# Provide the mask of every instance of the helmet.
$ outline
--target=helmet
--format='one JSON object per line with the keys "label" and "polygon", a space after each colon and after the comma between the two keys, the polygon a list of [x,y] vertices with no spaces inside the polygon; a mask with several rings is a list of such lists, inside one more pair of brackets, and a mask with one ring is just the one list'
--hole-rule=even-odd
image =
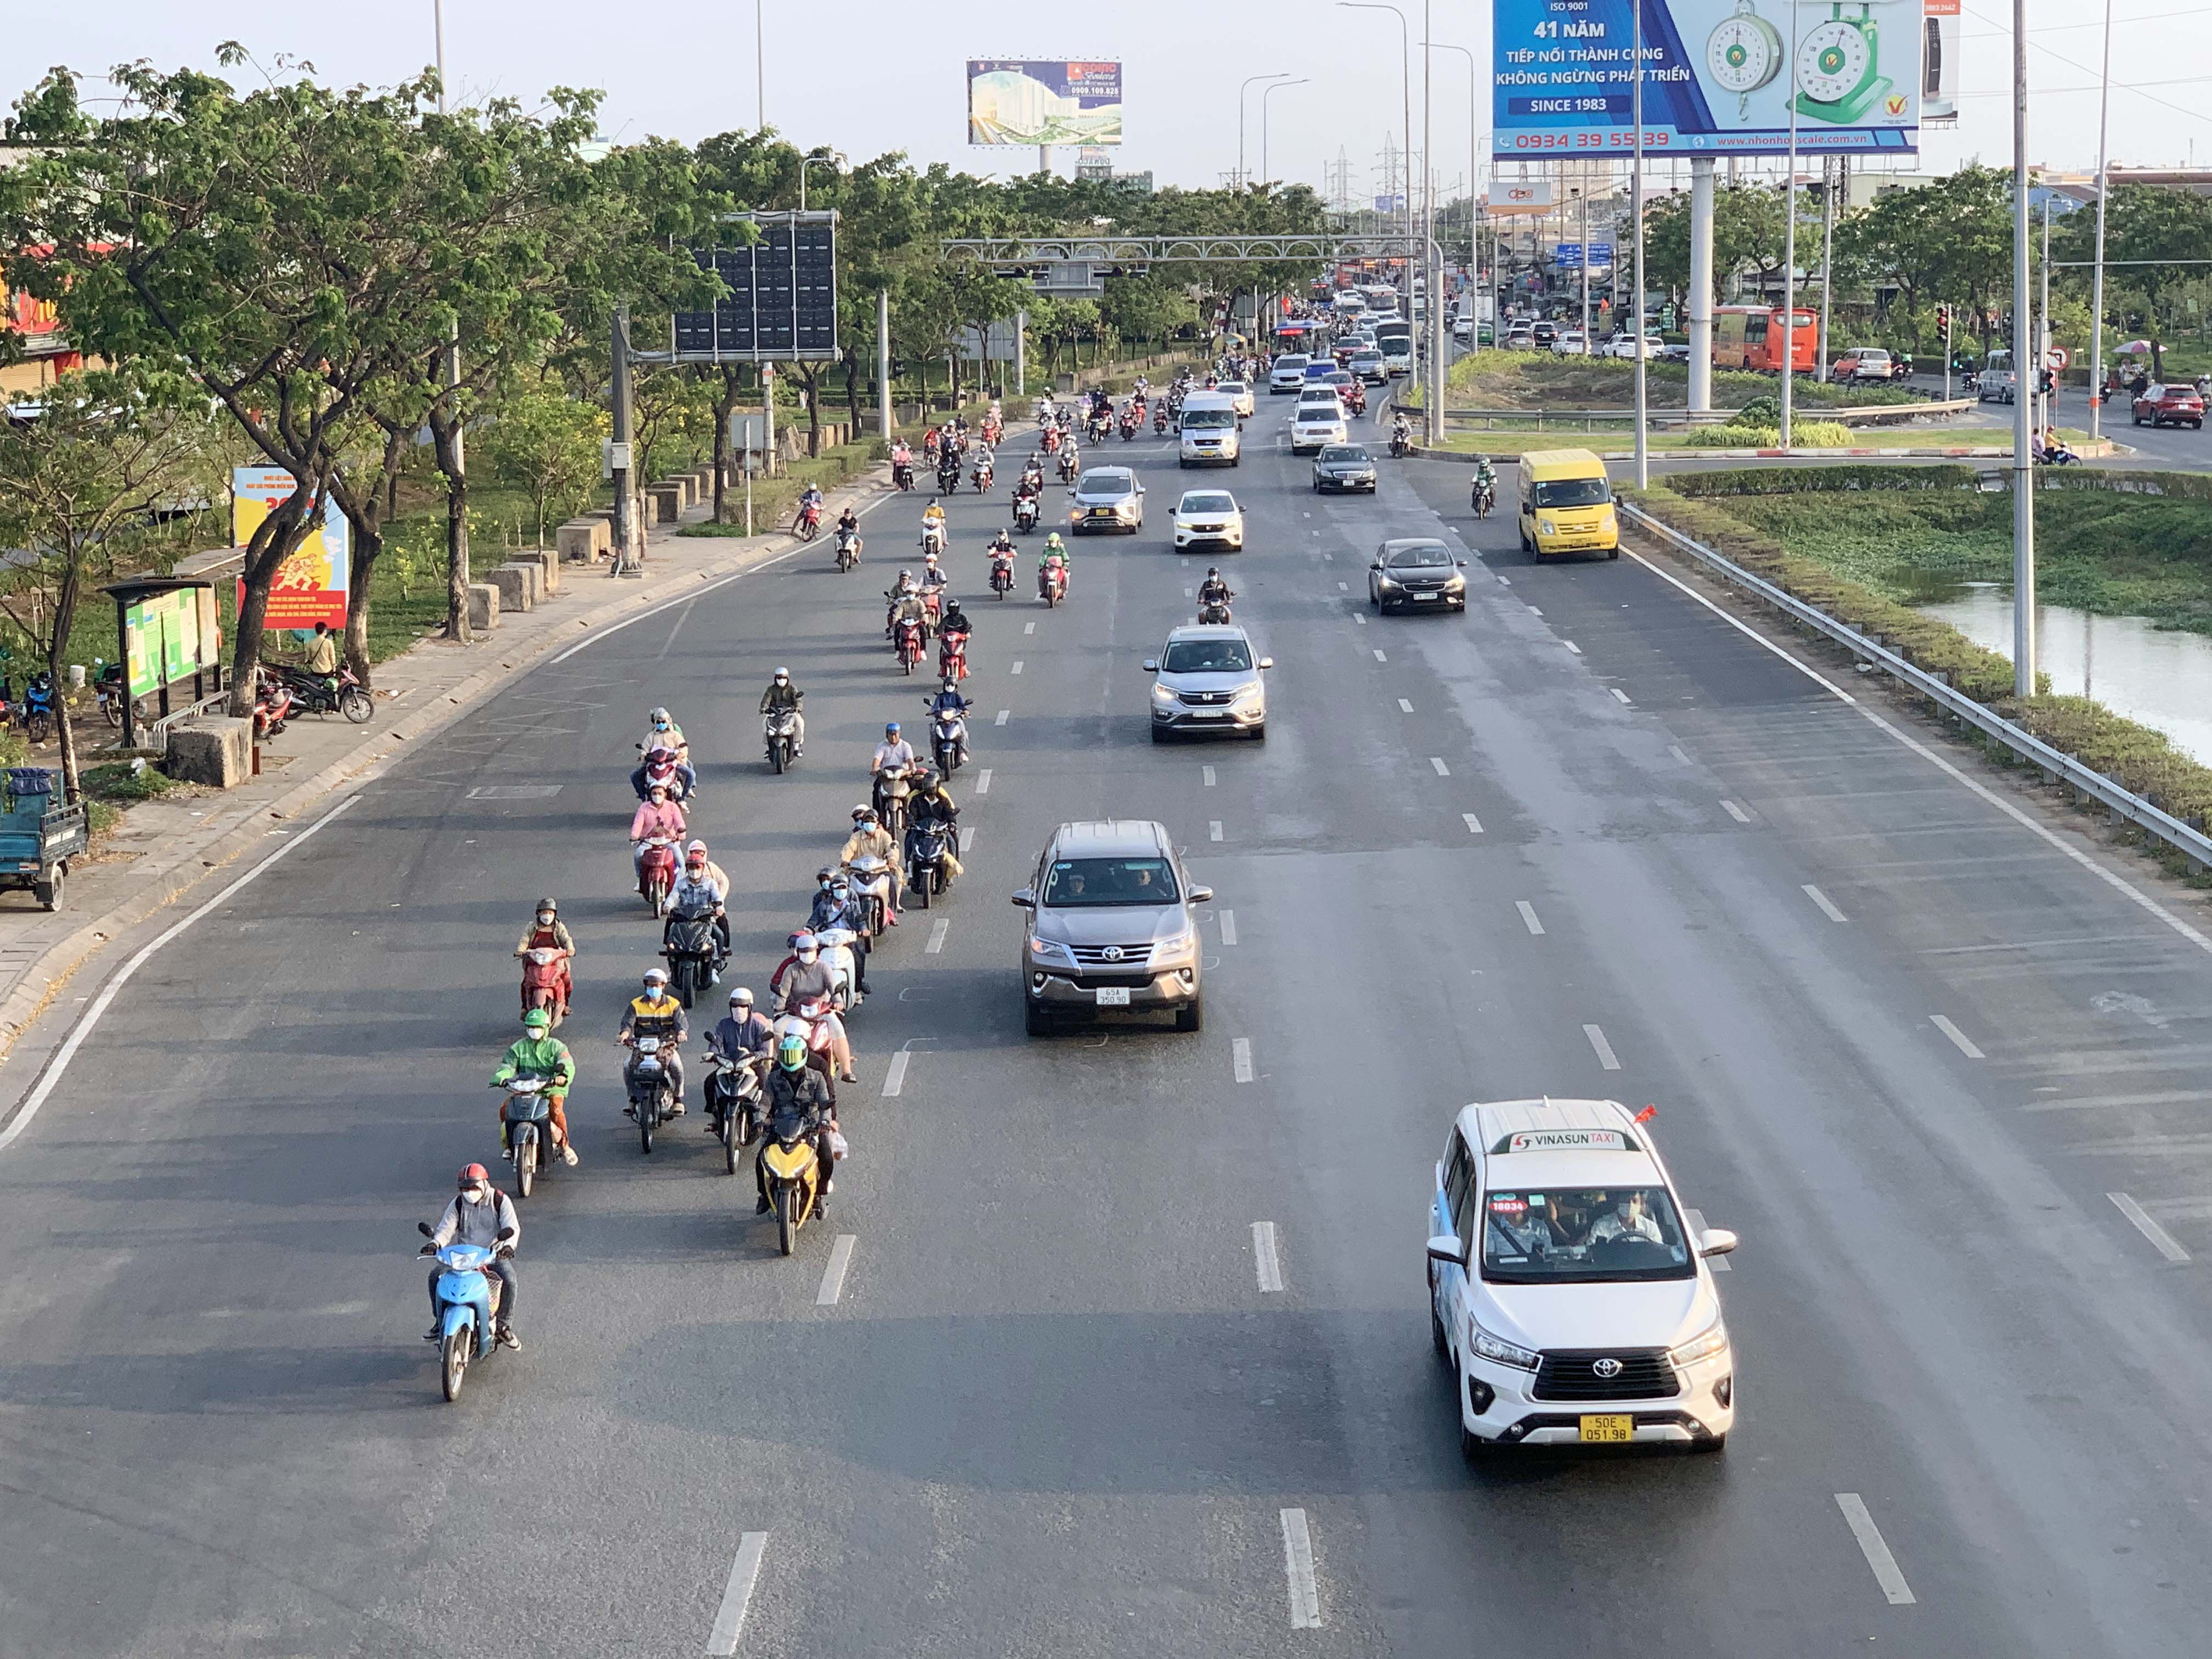
{"label": "helmet", "polygon": [[665,969],[657,965],[647,969],[643,975],[643,982],[649,988],[657,985],[664,986],[669,981],[669,975]]}
{"label": "helmet", "polygon": [[544,1007],[533,1007],[525,1013],[521,1022],[526,1031],[543,1032],[550,1030],[551,1024],[550,1014]]}
{"label": "helmet", "polygon": [[803,1069],[805,1063],[806,1046],[804,1038],[796,1031],[787,1032],[779,1042],[777,1051],[778,1064],[786,1071],[794,1072]]}
{"label": "helmet", "polygon": [[915,787],[920,791],[926,792],[935,785],[938,776],[932,768],[927,765],[917,766],[915,776]]}
{"label": "helmet", "polygon": [[802,932],[795,936],[793,941],[793,947],[795,952],[803,958],[817,952],[819,948],[818,942],[811,932]]}
{"label": "helmet", "polygon": [[865,804],[859,804],[851,809],[849,817],[856,824],[873,816],[873,807]]}
{"label": "helmet", "polygon": [[816,874],[818,885],[828,886],[836,873],[836,866],[826,865],[817,869]]}
{"label": "helmet", "polygon": [[695,838],[687,847],[687,856],[693,854],[706,856],[708,850],[703,840]]}
{"label": "helmet", "polygon": [[538,913],[558,915],[556,901],[551,896],[544,896],[537,902],[536,909]]}
{"label": "helmet", "polygon": [[665,708],[655,707],[650,713],[649,719],[651,724],[656,727],[665,727],[671,724],[671,716]]}
{"label": "helmet", "polygon": [[1209,579],[1218,578],[1220,573],[1218,566],[1210,566],[1206,574]]}
{"label": "helmet", "polygon": [[885,731],[886,737],[890,738],[896,738],[901,730],[900,724],[896,721],[891,721],[886,723]]}
{"label": "helmet", "polygon": [[925,567],[934,567],[938,561],[938,556],[933,551],[926,554],[925,558]]}
{"label": "helmet", "polygon": [[787,667],[780,665],[775,670],[774,678],[779,683],[787,681],[789,678],[789,672]]}
{"label": "helmet", "polygon": [[754,1000],[754,994],[749,988],[738,987],[732,991],[728,999],[729,1005],[734,1007],[750,1007]]}
{"label": "helmet", "polygon": [[706,850],[702,844],[695,842],[686,850],[685,863],[687,866],[704,866],[708,860]]}
{"label": "helmet", "polygon": [[910,568],[902,568],[898,573],[898,581],[902,584],[912,581],[912,573]]}
{"label": "helmet", "polygon": [[647,793],[649,797],[665,797],[669,793],[668,784],[655,780],[649,784]]}
{"label": "helmet", "polygon": [[461,1169],[457,1177],[457,1187],[465,1187],[478,1184],[488,1184],[489,1178],[488,1171],[483,1164],[473,1163]]}

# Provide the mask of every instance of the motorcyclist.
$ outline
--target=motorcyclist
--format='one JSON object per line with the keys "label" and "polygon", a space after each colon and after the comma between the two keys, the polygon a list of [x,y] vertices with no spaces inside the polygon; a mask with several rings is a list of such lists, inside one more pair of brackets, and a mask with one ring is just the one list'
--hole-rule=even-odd
{"label": "motorcyclist", "polygon": [[922,514],[922,524],[925,531],[933,528],[942,533],[946,525],[945,510],[940,501],[933,500],[925,507]]}
{"label": "motorcyclist", "polygon": [[759,711],[764,717],[773,710],[788,709],[795,714],[793,744],[795,756],[803,756],[805,752],[805,722],[802,709],[804,693],[793,684],[787,667],[778,666],[761,700]]}
{"label": "motorcyclist", "polygon": [[794,519],[794,527],[804,520],[810,508],[814,510],[817,515],[824,506],[824,497],[818,485],[811,482],[804,489],[799,501]]}
{"label": "motorcyclist", "polygon": [[1042,454],[1033,453],[1025,467],[1017,489],[1017,495],[1033,496],[1040,495],[1043,484]]}
{"label": "motorcyclist", "polygon": [[1016,551],[1016,545],[1007,527],[1001,527],[986,550],[987,553],[993,556],[1011,555]]}
{"label": "motorcyclist", "polygon": [[666,708],[656,707],[649,712],[647,732],[638,747],[641,753],[650,753],[658,749],[673,750],[679,761],[688,764],[688,743],[681,728],[674,723]]}
{"label": "motorcyclist", "polygon": [[[808,933],[800,933],[793,941],[794,959],[780,981],[779,1013],[802,1016],[810,1005],[819,1010],[829,1009],[835,985],[829,963],[823,958],[817,941]],[[843,1032],[841,1022],[834,1023],[829,1051],[836,1066],[837,1079],[848,1083],[858,1081],[853,1067],[849,1043]]]}
{"label": "motorcyclist", "polygon": [[664,1039],[658,1054],[673,1091],[672,1115],[682,1115],[684,1111],[684,1077],[679,1048],[688,1036],[688,1022],[682,1002],[668,991],[669,975],[665,968],[656,965],[643,974],[643,992],[627,1005],[619,1026],[618,1041],[625,1047],[632,1047],[637,1036],[655,1036]]}
{"label": "motorcyclist", "polygon": [[884,899],[885,926],[896,926],[899,882],[888,873],[888,867],[896,861],[897,849],[890,834],[882,827],[874,806],[864,805],[853,808],[854,830],[840,850],[840,864],[848,867],[864,857],[882,860],[887,867],[887,875],[878,883],[878,896]]}
{"label": "motorcyclist", "polygon": [[956,634],[972,635],[973,625],[956,598],[947,597],[944,603],[944,608],[939,624],[940,635]]}
{"label": "motorcyclist", "polygon": [[[496,1341],[516,1351],[522,1346],[511,1325],[520,1287],[510,1256],[520,1241],[520,1216],[510,1197],[490,1185],[488,1170],[480,1164],[471,1164],[459,1172],[456,1194],[421,1250],[423,1255],[434,1255],[439,1249],[456,1242],[495,1251],[494,1258],[483,1269],[501,1281],[501,1297],[496,1316]],[[445,1269],[434,1267],[428,1279],[434,1325],[423,1334],[426,1340],[438,1342],[443,1338],[436,1283]]]}
{"label": "motorcyclist", "polygon": [[[716,943],[715,957],[709,968],[709,984],[717,982],[731,948],[726,904],[728,889],[726,878],[709,860],[704,842],[693,841],[686,849],[684,862],[671,890],[668,902],[669,919],[712,916]],[[664,945],[668,939],[668,929],[664,927]]]}
{"label": "motorcyclist", "polygon": [[963,871],[956,855],[958,809],[933,769],[926,764],[917,769],[914,792],[908,801],[908,854],[910,861],[917,834],[925,828],[943,830],[945,836],[944,856],[948,875],[957,877]]}
{"label": "motorcyclist", "polygon": [[572,933],[558,918],[556,902],[550,896],[538,901],[532,925],[526,928],[513,955],[520,960],[534,949],[549,948],[561,952],[556,1011],[562,1018],[567,1016],[573,985],[573,963],[577,951]]}
{"label": "motorcyclist", "polygon": [[854,958],[854,990],[861,996],[869,994],[866,966],[871,946],[866,927],[867,911],[859,902],[847,877],[841,869],[823,871],[823,882],[813,902],[807,927],[817,934],[835,928],[845,929],[855,935],[848,948]]}
{"label": "motorcyclist", "polygon": [[647,799],[636,809],[629,831],[634,850],[634,866],[641,866],[650,839],[682,840],[687,828],[683,806],[671,799],[666,787],[656,784],[651,787]]}
{"label": "motorcyclist", "polygon": [[1394,447],[1405,447],[1410,444],[1411,430],[1408,417],[1401,412],[1396,415],[1394,421],[1391,436],[1391,441]]}
{"label": "motorcyclist", "polygon": [[884,741],[875,749],[870,763],[872,775],[876,780],[872,808],[880,814],[884,805],[882,787],[887,772],[897,777],[909,775],[916,763],[915,750],[902,738],[899,722],[887,722]]}
{"label": "motorcyclist", "polygon": [[1234,597],[1233,592],[1220,574],[1218,568],[1210,566],[1199,590],[1198,598],[1201,606],[1217,605],[1226,606]]}
{"label": "motorcyclist", "polygon": [[542,1079],[550,1085],[544,1094],[555,1147],[566,1164],[574,1167],[580,1159],[569,1143],[564,1109],[565,1098],[575,1078],[573,1057],[566,1045],[551,1036],[551,1018],[544,1009],[530,1009],[522,1018],[523,1035],[509,1047],[490,1080],[496,1086],[520,1077]]}
{"label": "motorcyclist", "polygon": [[709,1034],[706,1042],[709,1050],[727,1064],[735,1064],[749,1055],[764,1066],[771,1059],[775,1041],[773,1024],[755,1009],[753,992],[747,987],[734,988],[727,1000],[728,1012]]}
{"label": "motorcyclist", "polygon": [[777,1140],[805,1137],[812,1140],[819,1165],[820,1187],[812,1212],[816,1219],[827,1218],[826,1198],[833,1185],[834,1160],[830,1136],[836,1127],[835,1103],[827,1081],[807,1064],[805,1042],[796,1032],[790,1032],[777,1043],[775,1063],[764,1079],[761,1112],[767,1127],[756,1163],[758,1214],[768,1214],[771,1207],[768,1194],[765,1154],[768,1146]]}
{"label": "motorcyclist", "polygon": [[849,504],[841,513],[836,528],[840,536],[849,534],[853,539],[853,550],[856,557],[861,550],[863,544],[860,536],[858,514]]}
{"label": "motorcyclist", "polygon": [[1496,498],[1496,478],[1492,464],[1487,455],[1477,455],[1475,462],[1474,493],[1478,498],[1486,495],[1493,505]]}
{"label": "motorcyclist", "polygon": [[1072,587],[1072,556],[1058,532],[1054,532],[1049,534],[1040,550],[1039,569],[1041,576],[1056,556],[1063,566],[1064,579]]}
{"label": "motorcyclist", "polygon": [[926,595],[933,590],[942,588],[950,579],[939,564],[938,556],[933,552],[925,556],[924,565],[918,580],[918,589]]}

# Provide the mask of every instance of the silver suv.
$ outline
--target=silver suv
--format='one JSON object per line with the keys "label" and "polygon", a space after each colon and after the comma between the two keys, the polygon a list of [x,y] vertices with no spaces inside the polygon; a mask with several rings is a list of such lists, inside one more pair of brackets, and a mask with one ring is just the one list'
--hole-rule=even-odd
{"label": "silver suv", "polygon": [[1272,658],[1256,657],[1245,630],[1233,624],[1198,624],[1173,629],[1159,658],[1145,659],[1144,669],[1156,677],[1151,699],[1151,731],[1156,744],[1180,732],[1242,732],[1264,741],[1267,709],[1265,686],[1261,672],[1273,667]]}
{"label": "silver suv", "polygon": [[1030,1036],[1049,1036],[1061,1019],[1093,1018],[1111,1009],[1173,1012],[1177,1030],[1197,1031],[1202,1022],[1202,958],[1194,907],[1212,901],[1212,889],[1191,884],[1165,827],[1157,822],[1110,820],[1063,823],[1048,842],[1029,886],[1012,895],[1012,903],[1028,912],[1023,945],[1025,1029]]}

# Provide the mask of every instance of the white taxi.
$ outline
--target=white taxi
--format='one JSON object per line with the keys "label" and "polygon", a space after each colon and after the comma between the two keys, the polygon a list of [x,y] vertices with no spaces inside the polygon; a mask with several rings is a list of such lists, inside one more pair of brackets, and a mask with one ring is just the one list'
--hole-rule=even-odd
{"label": "white taxi", "polygon": [[1520,1445],[1668,1443],[1709,1453],[1722,1450],[1734,1420],[1734,1355],[1709,1261],[1736,1248],[1735,1234],[1705,1227],[1697,1211],[1686,1209],[1653,1144],[1648,1122],[1614,1101],[1545,1098],[1468,1104],[1458,1115],[1436,1170],[1427,1250],[1433,1340],[1439,1358],[1453,1368],[1462,1453]]}
{"label": "white taxi", "polygon": [[1186,491],[1170,514],[1174,521],[1174,544],[1178,550],[1201,545],[1218,545],[1230,551],[1242,551],[1244,541],[1244,520],[1241,509],[1230,491],[1208,489]]}

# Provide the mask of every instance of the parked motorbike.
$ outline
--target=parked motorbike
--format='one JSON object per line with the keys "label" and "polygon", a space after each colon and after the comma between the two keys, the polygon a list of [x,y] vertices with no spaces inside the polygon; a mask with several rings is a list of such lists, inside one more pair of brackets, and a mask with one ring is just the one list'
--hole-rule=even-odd
{"label": "parked motorbike", "polygon": [[631,1054],[624,1067],[624,1081],[629,1103],[623,1113],[638,1123],[643,1152],[652,1153],[655,1129],[672,1115],[674,1098],[672,1081],[661,1056],[665,1040],[657,1036],[641,1036],[633,1038]]}
{"label": "parked motorbike", "polygon": [[873,793],[873,803],[883,827],[896,841],[902,833],[912,786],[904,771],[886,769],[876,775]]}
{"label": "parked motorbike", "polygon": [[799,713],[793,708],[772,708],[763,718],[766,757],[775,774],[781,775],[795,760]]}
{"label": "parked motorbike", "polygon": [[665,915],[676,872],[677,859],[673,840],[664,837],[649,837],[637,862],[638,890],[657,919]]}
{"label": "parked motorbike", "polygon": [[910,676],[921,659],[923,649],[923,624],[914,618],[902,618],[896,625],[894,643],[896,654],[903,672]]}
{"label": "parked motorbike", "polygon": [[1017,533],[1028,533],[1036,527],[1039,516],[1039,501],[1034,495],[1024,495],[1017,498],[1014,505],[1013,526]]}
{"label": "parked motorbike", "polygon": [[27,737],[33,744],[43,744],[53,736],[56,724],[55,692],[51,673],[40,670],[28,677],[20,709],[21,722]]}
{"label": "parked motorbike", "polygon": [[964,680],[969,676],[965,653],[968,634],[957,630],[940,635],[939,674],[940,679]]}
{"label": "parked motorbike", "polygon": [[950,875],[945,861],[951,835],[944,826],[932,823],[919,827],[909,838],[908,881],[924,909],[930,908],[933,896],[941,896],[949,885]]}
{"label": "parked motorbike", "polygon": [[990,576],[990,586],[1001,603],[1014,584],[1013,562],[1011,554],[996,553],[993,556]]}
{"label": "parked motorbike", "polygon": [[797,1234],[814,1212],[823,1176],[811,1134],[798,1128],[798,1120],[787,1120],[787,1135],[772,1123],[769,1139],[761,1154],[771,1207],[776,1221],[780,1252],[786,1256],[793,1253]]}
{"label": "parked motorbike", "polygon": [[801,511],[794,528],[796,533],[802,541],[810,542],[814,539],[818,532],[822,514],[821,503],[810,501]]}
{"label": "parked motorbike", "polygon": [[762,1092],[757,1061],[747,1054],[733,1064],[724,1061],[719,1055],[709,1054],[705,1061],[704,1101],[714,1133],[725,1146],[726,1173],[735,1176],[741,1165],[740,1150],[754,1138]]}
{"label": "parked motorbike", "polygon": [[932,716],[932,754],[940,773],[949,778],[965,761],[967,753],[967,726],[964,715],[953,712],[936,712]]}
{"label": "parked motorbike", "polygon": [[[253,736],[256,741],[282,733],[294,706],[291,689],[280,679],[263,671],[257,671],[255,697],[252,714]],[[27,720],[33,742],[43,741],[35,726]],[[31,686],[27,686],[26,708],[30,708],[30,698],[35,688],[35,679]]]}
{"label": "parked motorbike", "polygon": [[836,539],[836,567],[842,573],[849,572],[860,562],[861,538],[856,530],[839,529]]}
{"label": "parked motorbike", "polygon": [[550,946],[539,946],[525,953],[520,988],[521,1012],[526,1013],[536,1007],[547,1010],[556,1030],[564,1018],[566,1011],[561,1002],[563,963],[562,951]]}
{"label": "parked motorbike", "polygon": [[711,910],[702,908],[674,913],[668,917],[664,931],[663,957],[668,963],[672,990],[688,1011],[707,988],[714,966],[717,941]]}
{"label": "parked motorbike", "polygon": [[1049,556],[1039,572],[1039,594],[1049,608],[1055,607],[1066,596],[1067,583],[1066,568],[1064,562],[1057,555]]}
{"label": "parked motorbike", "polygon": [[[434,1291],[440,1331],[441,1378],[444,1398],[450,1402],[459,1399],[469,1364],[488,1357],[495,1350],[495,1326],[500,1295],[500,1281],[487,1270],[498,1255],[511,1255],[512,1228],[501,1228],[494,1249],[454,1243],[424,1252],[434,1255],[441,1269]],[[420,1223],[419,1231],[427,1237],[434,1232],[429,1223]]]}
{"label": "parked motorbike", "polygon": [[374,714],[373,699],[349,667],[342,663],[332,676],[319,676],[292,665],[275,665],[272,671],[292,694],[295,712],[316,714],[341,713],[349,723],[365,724]]}
{"label": "parked motorbike", "polygon": [[530,1197],[537,1177],[560,1159],[551,1155],[550,1107],[548,1080],[539,1078],[517,1077],[493,1085],[507,1091],[501,1109],[502,1130],[502,1154],[514,1167],[518,1198]]}

